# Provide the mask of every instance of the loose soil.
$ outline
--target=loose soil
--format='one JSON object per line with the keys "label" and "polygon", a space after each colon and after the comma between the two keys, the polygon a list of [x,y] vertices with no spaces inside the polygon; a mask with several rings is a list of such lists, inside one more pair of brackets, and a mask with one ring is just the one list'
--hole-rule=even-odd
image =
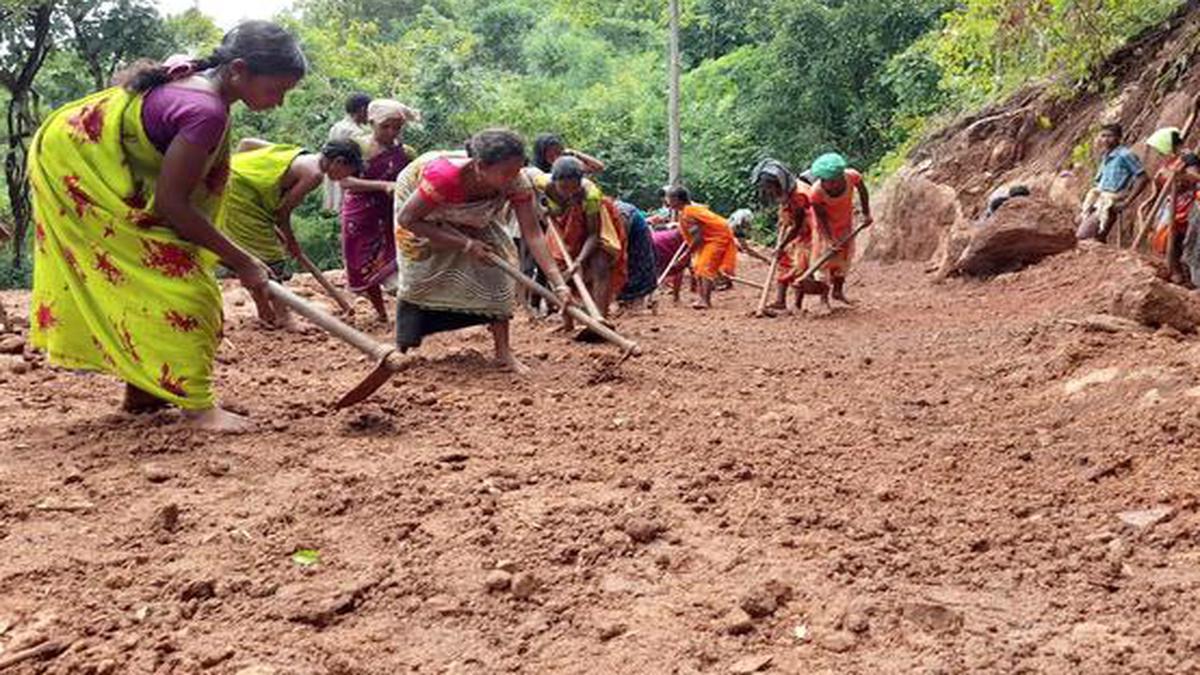
{"label": "loose soil", "polygon": [[[1200,341],[1170,330],[1090,329],[1084,318],[1104,309],[1102,287],[1120,257],[1103,249],[1071,252],[988,282],[957,279],[935,286],[917,265],[861,266],[851,280],[859,306],[827,316],[750,320],[753,290],[723,292],[707,314],[667,304],[659,316],[624,317],[619,326],[647,351],[611,372],[613,349],[573,343],[517,318],[516,349],[534,371],[523,379],[489,370],[490,341],[484,330],[434,337],[407,368],[364,405],[334,413],[328,405],[371,370],[357,353],[318,332],[265,331],[255,325],[242,292],[230,290],[229,324],[218,367],[219,393],[262,424],[254,435],[219,437],[180,429],[171,413],[143,419],[116,414],[121,387],[109,377],[0,364],[0,660],[44,639],[70,643],[61,656],[16,664],[8,673],[727,673],[1183,673],[1200,671],[1200,464]],[[292,561],[300,548],[319,551],[315,566]],[[19,315],[28,298],[10,292],[2,301]]]}

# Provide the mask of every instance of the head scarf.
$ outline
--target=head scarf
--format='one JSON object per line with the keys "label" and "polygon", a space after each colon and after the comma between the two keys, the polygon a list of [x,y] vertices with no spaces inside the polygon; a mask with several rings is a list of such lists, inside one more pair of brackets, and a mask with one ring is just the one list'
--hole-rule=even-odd
{"label": "head scarf", "polygon": [[837,153],[827,153],[817,158],[814,162],[811,169],[814,176],[821,180],[838,180],[844,178],[845,172],[847,168],[847,163],[844,157]]}
{"label": "head scarf", "polygon": [[1182,131],[1176,127],[1166,127],[1156,131],[1146,140],[1146,144],[1164,156],[1174,154],[1175,150],[1176,140],[1182,138]]}
{"label": "head scarf", "polygon": [[394,118],[401,118],[407,123],[419,122],[421,116],[418,111],[398,101],[391,99],[377,99],[371,101],[367,109],[368,120],[372,123],[381,123]]}
{"label": "head scarf", "polygon": [[794,176],[788,167],[778,160],[768,158],[759,162],[751,172],[751,184],[757,187],[762,201],[767,201],[764,189],[764,181],[772,180],[779,184],[785,197],[794,191],[796,182]]}

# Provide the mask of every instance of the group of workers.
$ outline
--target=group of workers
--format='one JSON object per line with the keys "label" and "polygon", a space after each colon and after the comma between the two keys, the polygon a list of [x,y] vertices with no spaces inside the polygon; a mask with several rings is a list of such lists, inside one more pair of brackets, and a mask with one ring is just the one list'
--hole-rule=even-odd
{"label": "group of workers", "polygon": [[[427,335],[474,325],[490,327],[498,364],[515,371],[525,370],[510,348],[509,322],[519,298],[510,268],[522,268],[545,284],[558,308],[586,306],[597,319],[609,322],[612,305],[648,304],[663,278],[674,278],[676,293],[685,267],[694,276],[698,309],[711,307],[713,291],[735,278],[738,250],[766,259],[741,240],[729,221],[699,203],[680,185],[664,189],[664,212],[651,215],[605,194],[596,179],[605,164],[549,135],[537,138],[530,167],[523,138],[503,128],[478,132],[460,149],[417,153],[403,143],[405,126],[420,120],[419,112],[395,100],[354,96],[319,152],[253,138],[230,142],[230,107],[239,102],[256,111],[278,107],[309,67],[293,35],[272,22],[250,21],[231,30],[211,56],[138,65],[118,76],[113,86],[50,113],[31,143],[29,165],[36,239],[30,339],[55,365],[113,373],[126,383],[124,409],[137,413],[175,406],[198,428],[220,431],[243,431],[250,421],[215,405],[212,370],[223,322],[218,267],[239,279],[268,323],[283,318],[267,284],[287,276],[287,258],[305,259],[289,216],[308,194],[324,183],[326,208],[339,212],[348,289],[367,297],[380,320],[388,320],[387,293],[396,295],[395,340],[401,351],[418,346]],[[870,223],[869,199],[861,178],[839,155],[826,155],[799,178],[777,161],[763,162],[751,177],[764,200],[778,207],[780,234],[775,261],[783,306],[789,284],[797,288],[797,308],[807,293],[846,302],[844,284],[852,253],[853,194],[860,195],[863,217]],[[833,248],[818,276],[805,271],[817,254]],[[734,219],[744,234],[748,213]]]}
{"label": "group of workers", "polygon": [[[1143,162],[1124,141],[1123,127],[1115,122],[1101,126],[1096,142],[1101,154],[1100,163],[1091,188],[1083,203],[1077,235],[1081,240],[1099,240],[1139,249],[1144,247],[1166,262],[1166,274],[1172,282],[1192,287],[1200,282],[1200,211],[1197,207],[1197,198],[1200,193],[1200,155],[1187,149],[1187,140],[1195,125],[1200,107],[1200,95],[1194,99],[1184,126],[1160,128],[1147,138],[1144,144],[1159,157],[1158,167],[1152,179],[1147,175]],[[1136,208],[1134,222],[1122,222],[1121,215],[1142,196],[1147,186],[1153,187]],[[1125,230],[1134,225],[1132,236]]]}

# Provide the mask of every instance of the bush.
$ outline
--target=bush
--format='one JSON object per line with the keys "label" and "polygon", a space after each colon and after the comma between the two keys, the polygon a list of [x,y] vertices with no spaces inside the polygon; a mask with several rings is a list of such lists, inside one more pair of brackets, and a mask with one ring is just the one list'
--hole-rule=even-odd
{"label": "bush", "polygon": [[32,263],[30,257],[26,256],[20,269],[15,267],[11,247],[5,247],[0,253],[0,290],[27,289],[32,286]]}

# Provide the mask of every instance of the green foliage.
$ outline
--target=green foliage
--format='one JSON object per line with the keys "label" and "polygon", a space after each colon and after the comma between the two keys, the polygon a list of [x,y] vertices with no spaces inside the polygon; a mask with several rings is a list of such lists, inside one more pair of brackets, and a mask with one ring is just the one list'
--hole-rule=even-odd
{"label": "green foliage", "polygon": [[[32,282],[32,265],[25,264],[18,268],[14,265],[14,257],[7,254],[0,256],[0,289],[29,288]],[[25,256],[26,261],[30,258],[31,249],[27,244]]]}
{"label": "green foliage", "polygon": [[199,55],[208,54],[219,44],[223,36],[221,29],[206,15],[194,8],[190,8],[180,14],[169,17],[164,21],[164,29],[170,41],[180,53]]}
{"label": "green foliage", "polygon": [[[1002,96],[1025,82],[1051,76],[1066,88],[1088,81],[1097,63],[1135,34],[1178,7],[1181,0],[681,0],[682,112],[685,181],[698,199],[725,213],[754,203],[747,172],[758,159],[772,155],[800,171],[819,153],[837,149],[877,181],[895,171],[923,133],[954,112]],[[344,97],[355,90],[399,99],[423,111],[424,121],[406,130],[406,141],[419,151],[458,148],[471,133],[490,126],[509,126],[528,137],[550,131],[609,164],[597,179],[607,192],[649,207],[666,177],[666,1],[650,0],[299,0],[283,19],[300,38],[313,68],[280,109],[261,114],[237,108],[233,134],[318,147],[342,112]],[[35,82],[42,111],[81,96],[136,55],[160,58],[168,52],[208,53],[220,40],[222,31],[195,9],[163,19],[147,0],[62,0],[53,31],[57,44]],[[304,248],[323,268],[341,265],[337,218],[319,211],[314,197],[295,211],[293,225]],[[28,39],[12,21],[0,26],[0,72],[20,55],[10,47]],[[773,240],[774,216],[760,208],[753,232],[761,242]],[[0,18],[23,16],[34,0],[0,0]],[[84,32],[72,31],[71,12],[81,13]],[[5,277],[0,267],[0,284],[24,281]]]}
{"label": "green foliage", "polygon": [[321,269],[334,269],[342,266],[342,258],[339,223],[337,216],[322,213],[316,205],[317,199],[311,198],[301,207],[292,213],[292,227],[297,239],[307,256]]}
{"label": "green foliage", "polygon": [[117,68],[138,57],[165,58],[171,48],[171,36],[153,4],[146,0],[74,0],[61,7],[69,32],[66,38],[92,79],[92,86],[97,89],[107,86]]}
{"label": "green foliage", "polygon": [[1181,5],[1179,0],[968,0],[946,15],[943,29],[921,41],[920,47],[943,71],[942,87],[961,105],[977,105],[1009,92],[1031,79],[1051,78],[1059,86],[1070,89],[1090,79],[1094,68],[1131,36],[1164,19]]}

